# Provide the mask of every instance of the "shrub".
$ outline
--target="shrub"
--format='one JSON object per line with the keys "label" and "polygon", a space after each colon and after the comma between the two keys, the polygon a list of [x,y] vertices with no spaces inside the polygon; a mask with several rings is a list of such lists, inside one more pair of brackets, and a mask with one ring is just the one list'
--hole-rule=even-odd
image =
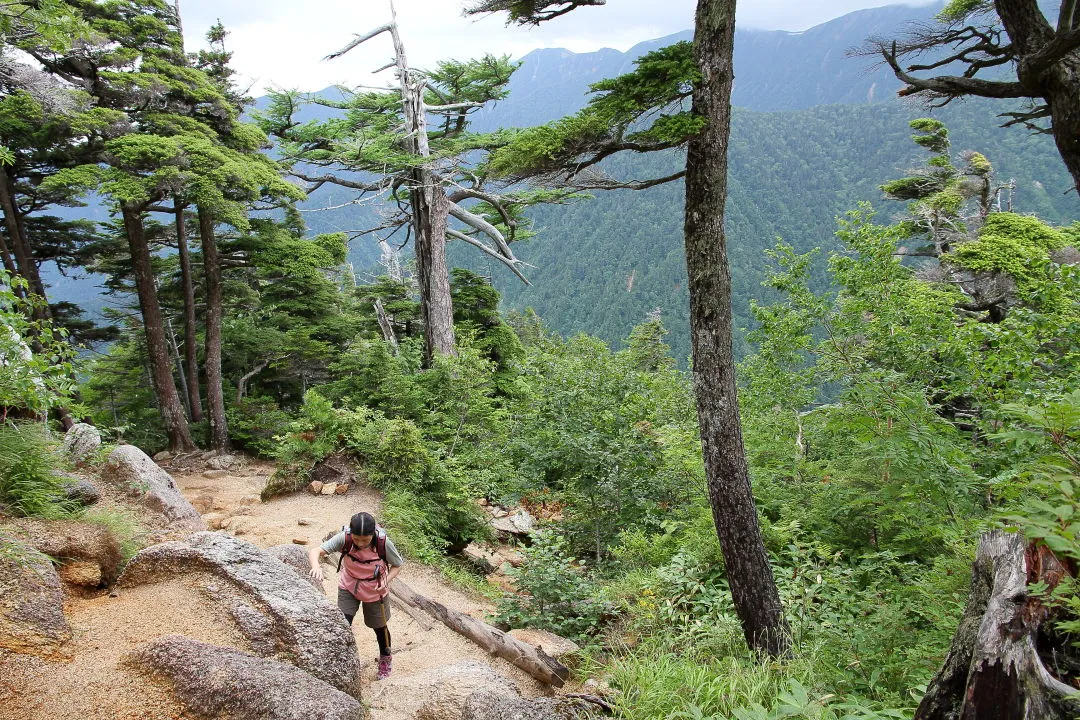
{"label": "shrub", "polygon": [[[1006,517],[1013,528],[1022,531],[1028,540],[1043,544],[1060,558],[1075,567],[1080,561],[1080,389],[1067,395],[1046,398],[1038,406],[1006,405],[1004,409],[1016,426],[996,434],[995,438],[1016,447],[1026,448],[1038,454],[1023,474],[1032,484],[1017,512]],[[1043,595],[1056,612],[1056,629],[1072,647],[1071,652],[1061,652],[1076,664],[1075,649],[1080,647],[1080,581],[1067,575],[1054,589],[1036,585],[1032,590]]]}
{"label": "shrub", "polygon": [[243,448],[262,457],[274,457],[280,442],[278,438],[286,433],[291,417],[288,412],[281,409],[273,399],[266,397],[245,397],[226,411],[230,436]]}
{"label": "shrub", "polygon": [[457,551],[477,536],[483,527],[479,510],[473,503],[461,475],[448,472],[430,451],[420,430],[413,421],[402,418],[387,418],[382,412],[365,407],[350,409],[336,408],[316,391],[308,391],[297,418],[291,422],[278,450],[279,466],[262,493],[264,499],[303,487],[314,465],[334,452],[345,450],[351,454],[371,484],[387,493],[383,521],[403,537],[412,554],[430,561],[445,551]]}
{"label": "shrub", "polygon": [[513,627],[526,627],[544,629],[578,641],[586,641],[601,630],[604,621],[612,615],[612,604],[599,599],[599,587],[589,580],[583,570],[583,564],[569,554],[567,540],[551,531],[542,530],[534,533],[532,545],[524,550],[525,562],[522,567],[509,570],[522,596],[508,596],[499,603],[496,622]]}
{"label": "shrub", "polygon": [[95,507],[87,511],[82,515],[82,519],[88,522],[100,525],[108,529],[118,541],[121,555],[121,565],[125,564],[140,550],[147,546],[148,536],[146,529],[142,527],[134,513],[120,509]]}

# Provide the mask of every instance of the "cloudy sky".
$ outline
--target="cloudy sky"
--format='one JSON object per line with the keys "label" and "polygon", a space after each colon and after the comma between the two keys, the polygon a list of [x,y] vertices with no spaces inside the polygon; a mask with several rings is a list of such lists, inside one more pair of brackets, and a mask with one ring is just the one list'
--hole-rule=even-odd
{"label": "cloudy sky", "polygon": [[[231,33],[226,48],[234,52],[233,64],[256,96],[268,87],[316,90],[334,84],[385,86],[386,77],[372,76],[372,71],[386,64],[392,56],[389,36],[381,36],[335,61],[323,62],[319,59],[349,42],[354,33],[363,33],[390,20],[390,0],[179,0],[189,52],[203,46],[204,31],[218,18]],[[506,28],[502,17],[462,18],[463,0],[395,0],[398,19],[411,66],[430,67],[439,59],[464,59],[490,53],[519,57],[536,48],[563,47],[579,53],[607,47],[625,50],[638,42],[691,28],[695,0],[610,0],[605,7],[583,8],[536,29]],[[737,20],[741,27],[798,31],[857,9],[895,3],[924,4],[930,0],[741,0]]]}

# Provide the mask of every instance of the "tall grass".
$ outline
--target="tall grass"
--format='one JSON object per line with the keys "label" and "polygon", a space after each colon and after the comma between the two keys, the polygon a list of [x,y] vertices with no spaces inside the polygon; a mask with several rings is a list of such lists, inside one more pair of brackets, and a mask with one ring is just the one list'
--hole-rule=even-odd
{"label": "tall grass", "polygon": [[637,720],[669,720],[673,718],[733,718],[737,710],[757,704],[770,705],[790,678],[805,679],[809,672],[804,662],[760,661],[746,653],[741,657],[732,656],[707,658],[688,645],[679,653],[666,648],[664,639],[654,636],[637,646],[623,649],[602,670],[607,676],[612,687],[620,691],[616,697],[617,715],[622,718]]}
{"label": "tall grass", "polygon": [[0,428],[0,506],[10,515],[56,519],[72,517],[79,512],[81,505],[65,496],[66,480],[55,472],[64,465],[64,460],[44,427],[37,424],[2,424]]}
{"label": "tall grass", "polygon": [[148,532],[142,527],[134,513],[116,508],[94,508],[85,512],[79,519],[105,527],[117,540],[120,548],[122,565],[127,563],[136,553],[147,545]]}

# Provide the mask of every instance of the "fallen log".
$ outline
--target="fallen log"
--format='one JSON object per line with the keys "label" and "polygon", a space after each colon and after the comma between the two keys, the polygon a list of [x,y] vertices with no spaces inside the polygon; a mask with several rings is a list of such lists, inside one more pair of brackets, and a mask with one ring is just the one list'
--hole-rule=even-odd
{"label": "fallen log", "polygon": [[1049,616],[1049,609],[1029,593],[1028,585],[1040,581],[1053,588],[1068,571],[1048,549],[1033,545],[1027,546],[1021,535],[994,530],[981,538],[973,570],[971,592],[944,665],[931,682],[913,720],[1069,720],[1080,716],[1077,690],[1054,677],[1047,669],[1039,655],[1037,647],[1040,626]]}
{"label": "fallen log", "polygon": [[504,659],[541,681],[556,687],[562,687],[569,675],[568,669],[541,649],[517,640],[491,625],[446,607],[417,593],[399,580],[391,584],[391,595],[402,602],[425,611],[448,627],[468,638],[487,651]]}
{"label": "fallen log", "polygon": [[391,596],[392,603],[411,617],[423,630],[428,631],[432,630],[434,626],[422,612],[410,605],[399,597],[395,596],[392,591]]}

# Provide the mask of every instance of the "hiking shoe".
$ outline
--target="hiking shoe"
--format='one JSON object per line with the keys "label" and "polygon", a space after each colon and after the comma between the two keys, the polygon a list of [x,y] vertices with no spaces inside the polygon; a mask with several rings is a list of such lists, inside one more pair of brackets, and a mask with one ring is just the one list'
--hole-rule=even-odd
{"label": "hiking shoe", "polygon": [[392,656],[389,655],[379,656],[376,680],[382,680],[386,679],[390,676],[392,668]]}

